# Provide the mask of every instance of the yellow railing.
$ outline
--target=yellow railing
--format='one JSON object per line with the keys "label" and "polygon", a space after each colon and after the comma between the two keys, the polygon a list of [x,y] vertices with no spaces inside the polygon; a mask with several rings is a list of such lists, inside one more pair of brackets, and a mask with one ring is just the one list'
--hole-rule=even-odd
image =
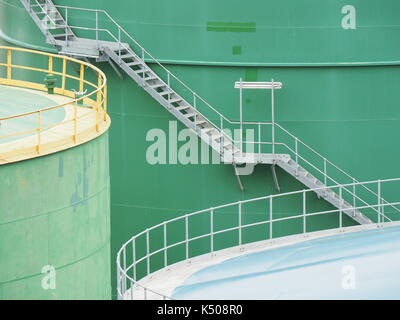
{"label": "yellow railing", "polygon": [[[27,130],[9,133],[0,137],[0,146],[8,138],[18,136],[35,134],[35,143],[30,148],[25,145],[21,148],[26,154],[33,151],[37,154],[47,153],[47,149],[70,143],[75,144],[81,143],[89,132],[101,132],[108,123],[107,110],[107,95],[106,78],[103,72],[96,67],[83,61],[59,55],[26,49],[0,46],[0,84],[37,90],[46,91],[44,79],[47,74],[53,74],[57,79],[57,83],[61,78],[61,86],[56,85],[53,93],[71,98],[67,102],[45,108],[39,108],[30,112],[0,118],[0,125],[4,124],[9,120],[37,115],[37,125]],[[60,122],[43,125],[43,118],[47,113],[60,108],[71,108],[72,116],[64,119]],[[63,125],[63,138],[56,142],[43,142],[45,130]],[[17,60],[22,62],[35,60],[36,67],[17,64]],[[85,106],[85,112],[80,116],[78,111],[81,104]],[[86,93],[78,98],[73,90]],[[4,159],[5,150],[1,150],[0,157]],[[80,125],[83,121],[85,130],[80,130]],[[45,64],[45,68],[37,67],[39,63]],[[32,54],[37,57],[24,57]]]}

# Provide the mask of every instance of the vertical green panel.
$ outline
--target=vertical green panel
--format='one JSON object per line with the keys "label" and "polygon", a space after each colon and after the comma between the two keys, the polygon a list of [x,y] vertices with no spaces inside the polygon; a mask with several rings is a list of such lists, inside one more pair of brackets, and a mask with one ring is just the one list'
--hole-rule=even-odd
{"label": "vertical green panel", "polygon": [[[96,139],[74,148],[46,156],[0,166],[0,232],[1,236],[0,247],[0,299],[110,299],[110,220],[108,144],[108,135],[104,134]],[[55,289],[44,289],[42,284],[47,274],[43,268],[48,265],[55,267]]]}

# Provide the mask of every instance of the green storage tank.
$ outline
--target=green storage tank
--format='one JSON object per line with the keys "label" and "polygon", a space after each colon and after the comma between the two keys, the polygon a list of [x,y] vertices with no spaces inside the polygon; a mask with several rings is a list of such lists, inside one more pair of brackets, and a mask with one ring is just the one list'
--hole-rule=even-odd
{"label": "green storage tank", "polygon": [[[43,80],[47,73],[58,72],[62,57],[4,47],[0,47],[2,58],[9,56],[14,66],[2,68],[0,75],[0,94],[2,103],[0,107],[0,235],[0,299],[109,299],[111,291],[110,276],[110,201],[108,130],[110,120],[106,113],[95,125],[95,101],[85,97],[85,107],[73,103],[74,95],[67,87],[77,85],[67,77],[76,75],[73,69],[81,63],[67,59],[66,84],[62,89],[59,74],[55,94],[47,94]],[[50,59],[53,65],[52,71],[42,67]],[[20,65],[41,69],[44,71],[23,70]],[[101,73],[104,86],[106,79]]]}
{"label": "green storage tank", "polygon": [[[397,24],[400,3],[394,0],[382,1],[341,0],[333,1],[304,0],[298,1],[216,1],[158,0],[154,1],[122,0],[116,5],[107,1],[55,1],[55,4],[105,10],[134,38],[174,73],[228,118],[234,120],[239,120],[239,93],[232,85],[241,78],[246,81],[268,81],[272,78],[284,82],[284,87],[276,96],[276,120],[293,134],[359,180],[371,180],[396,176],[398,150],[392,146],[400,121],[400,112],[397,105],[400,95],[397,85],[400,79],[397,36],[400,30]],[[147,132],[156,128],[168,133],[170,121],[175,121],[174,117],[166,111],[139,86],[127,77],[122,79],[107,63],[98,63],[99,67],[106,73],[109,83],[110,114],[113,120],[110,136],[111,215],[111,265],[114,270],[116,251],[134,234],[159,222],[190,212],[238,200],[276,193],[269,165],[258,165],[252,175],[241,177],[245,190],[240,190],[231,165],[193,164],[169,164],[150,165],[146,159],[146,153],[152,142],[146,140]],[[3,39],[19,46],[52,50],[19,1],[5,0],[0,3],[0,31]],[[246,93],[244,101],[245,121],[270,121],[270,110],[266,109],[265,93]],[[302,184],[278,168],[277,172],[282,192],[305,188]],[[72,25],[95,27],[94,14],[87,12],[69,16]],[[296,211],[295,204],[287,203],[281,214],[290,214]],[[323,220],[316,223],[315,228],[323,228],[335,222]],[[252,215],[264,215],[264,208],[253,208]],[[87,36],[87,31],[75,30],[78,35]],[[290,227],[286,225],[281,232],[291,233]],[[185,127],[179,122],[178,131]],[[151,67],[158,68],[149,61]]]}

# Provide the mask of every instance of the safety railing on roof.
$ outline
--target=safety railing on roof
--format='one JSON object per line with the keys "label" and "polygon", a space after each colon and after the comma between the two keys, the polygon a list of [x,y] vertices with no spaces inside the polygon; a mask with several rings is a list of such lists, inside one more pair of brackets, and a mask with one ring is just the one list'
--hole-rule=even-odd
{"label": "safety railing on roof", "polygon": [[[353,221],[344,215],[343,210],[328,205],[322,209],[316,198],[314,191],[309,189],[244,200],[191,213],[160,223],[145,230],[134,236],[121,247],[117,255],[117,293],[119,299],[172,299],[166,292],[157,292],[143,285],[141,281],[157,271],[177,263],[205,254],[212,254],[217,251],[260,241],[270,240],[289,235],[303,235],[322,230],[336,230],[341,233],[345,227],[352,225]],[[377,196],[373,205],[367,206],[356,203],[355,208],[368,216],[377,227],[383,227],[385,223],[391,220],[387,217],[393,213],[400,203],[397,190],[400,186],[400,178],[353,183],[346,185],[331,186],[330,189],[342,195],[343,188],[348,187],[357,189],[367,186],[371,189],[376,191]],[[384,203],[381,196],[385,192],[393,201]],[[322,190],[327,188],[318,188]]]}
{"label": "safety railing on roof", "polygon": [[[46,91],[45,78],[49,75],[54,76],[54,94],[68,97],[65,102],[61,103],[54,102],[54,106],[44,108],[39,105],[32,111],[19,114],[12,110],[7,110],[10,116],[0,117],[0,155],[2,159],[18,154],[41,154],[46,153],[49,148],[59,147],[64,144],[75,144],[92,132],[100,132],[107,120],[107,95],[106,78],[103,72],[96,67],[83,61],[59,55],[26,49],[0,46],[0,84],[9,86]],[[45,123],[46,116],[63,108],[69,114],[60,121],[51,121],[51,123]],[[46,134],[50,129],[62,126],[63,137],[57,141],[51,140]],[[13,143],[11,152],[4,144],[15,138],[29,138],[31,142],[27,144],[21,143],[20,145]],[[28,120],[29,126],[19,126],[14,124]]]}

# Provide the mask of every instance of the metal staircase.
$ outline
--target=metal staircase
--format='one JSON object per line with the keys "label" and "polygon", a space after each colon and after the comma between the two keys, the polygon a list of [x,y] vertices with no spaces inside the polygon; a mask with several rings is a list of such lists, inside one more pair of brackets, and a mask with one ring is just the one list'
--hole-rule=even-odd
{"label": "metal staircase", "polygon": [[[296,162],[288,153],[249,153],[243,152],[243,145],[238,146],[235,140],[229,135],[224,132],[223,124],[227,123],[232,125],[237,123],[231,121],[210,105],[167,69],[151,55],[104,11],[61,6],[57,6],[50,0],[20,0],[36,24],[45,36],[48,43],[54,45],[61,54],[89,58],[95,58],[99,61],[107,61],[116,68],[118,66],[167,110],[186,126],[194,131],[202,140],[213,148],[220,156],[223,162],[233,164],[236,170],[236,164],[251,164],[255,165],[259,163],[277,165],[311,189],[327,187],[327,172],[323,183],[297,162],[297,153],[295,153]],[[371,223],[370,219],[358,210],[353,209],[354,205],[345,200],[341,193],[330,189],[320,191],[316,190],[317,195],[321,197],[362,225]],[[71,26],[68,22],[68,13],[75,10],[90,12],[95,14],[96,27]],[[108,20],[117,26],[118,34],[114,34],[107,29],[99,27],[99,13],[106,15]],[[171,82],[172,78],[184,88],[192,93],[193,103],[186,100],[174,87]],[[208,118],[199,109],[195,102],[200,102],[221,120],[219,126],[215,121]],[[159,74],[152,70],[145,61],[145,55],[166,73],[167,77],[163,79]],[[74,29],[94,32],[93,38],[80,38],[74,33]],[[352,198],[366,205],[372,205],[350,190],[346,189]],[[111,40],[105,40],[101,37],[101,33],[105,33]],[[122,41],[121,34],[125,35],[126,41]]]}

